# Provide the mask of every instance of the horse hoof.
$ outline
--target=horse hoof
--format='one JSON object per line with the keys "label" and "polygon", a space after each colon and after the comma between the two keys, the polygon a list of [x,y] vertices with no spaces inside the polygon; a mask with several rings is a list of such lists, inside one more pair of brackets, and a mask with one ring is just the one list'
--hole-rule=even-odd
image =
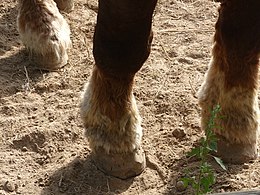
{"label": "horse hoof", "polygon": [[244,144],[246,143],[232,143],[228,142],[225,138],[221,137],[218,141],[218,148],[217,153],[221,158],[224,162],[236,164],[241,164],[257,158],[258,156],[257,147],[257,143],[250,143]]}
{"label": "horse hoof", "polygon": [[69,13],[70,12],[74,9],[74,0],[54,0],[56,3],[59,10]]}
{"label": "horse hoof", "polygon": [[104,149],[100,148],[93,153],[93,159],[98,169],[105,173],[105,174],[113,176],[122,179],[127,179],[138,175],[142,173],[145,168],[146,165],[145,154],[142,148],[134,150],[133,152],[125,153],[111,153],[107,154]]}

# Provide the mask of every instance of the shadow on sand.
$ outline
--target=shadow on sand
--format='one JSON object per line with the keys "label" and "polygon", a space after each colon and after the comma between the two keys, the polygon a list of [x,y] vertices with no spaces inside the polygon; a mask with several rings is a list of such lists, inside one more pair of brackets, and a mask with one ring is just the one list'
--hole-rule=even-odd
{"label": "shadow on sand", "polygon": [[46,179],[43,183],[39,183],[40,186],[44,186],[43,191],[42,189],[41,195],[82,195],[111,194],[117,194],[121,193],[125,191],[130,187],[133,182],[133,178],[125,180],[123,180],[113,177],[107,176],[96,168],[92,161],[92,154],[78,157],[71,162],[65,166],[56,171]]}

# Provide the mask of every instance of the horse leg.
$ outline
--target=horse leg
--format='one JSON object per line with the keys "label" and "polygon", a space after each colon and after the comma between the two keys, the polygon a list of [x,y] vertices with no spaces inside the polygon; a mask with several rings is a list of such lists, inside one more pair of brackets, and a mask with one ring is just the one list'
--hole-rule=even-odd
{"label": "horse leg", "polygon": [[94,161],[99,169],[108,174],[124,179],[140,174],[145,169],[145,156],[141,146],[142,131],[141,124],[141,120],[132,91],[135,73],[139,70],[149,55],[150,51],[150,44],[152,39],[151,32],[152,15],[157,0],[142,1],[136,0],[99,0],[98,14],[94,37],[94,52],[95,64],[90,81],[86,86],[83,95],[81,106],[81,115],[85,129],[85,134],[89,141],[93,154]]}
{"label": "horse leg", "polygon": [[218,103],[221,108],[216,121],[216,127],[213,129],[218,138],[218,153],[224,161],[234,163],[241,163],[257,158],[258,119],[259,112],[257,92],[258,90],[258,71],[260,48],[260,17],[258,8],[260,4],[259,0],[248,0],[245,7],[244,0],[231,0],[227,1],[223,0],[219,10],[219,17],[216,26],[216,31],[214,39],[215,42],[213,50],[213,56],[208,71],[206,75],[206,79],[201,88],[199,94],[199,102],[202,109],[202,128],[206,130],[210,116],[210,112]]}

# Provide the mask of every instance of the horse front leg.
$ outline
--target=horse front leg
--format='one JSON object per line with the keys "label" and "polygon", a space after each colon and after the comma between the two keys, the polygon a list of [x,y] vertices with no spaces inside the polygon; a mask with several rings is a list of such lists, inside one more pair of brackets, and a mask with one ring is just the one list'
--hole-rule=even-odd
{"label": "horse front leg", "polygon": [[258,104],[258,72],[260,48],[260,16],[257,7],[260,7],[260,2],[256,0],[251,0],[247,1],[247,6],[244,6],[244,0],[233,0],[227,1],[223,0],[219,12],[219,18],[216,24],[215,43],[213,50],[213,55],[208,72],[207,71],[206,79],[201,88],[199,94],[199,102],[202,108],[202,128],[206,129],[210,116],[210,112],[218,103],[222,110],[218,113],[219,117],[216,121],[217,127],[213,129],[218,138],[218,152],[224,161],[234,163],[242,163],[257,158],[258,120],[259,111]]}
{"label": "horse front leg", "polygon": [[81,106],[81,115],[85,129],[85,134],[89,141],[92,150],[94,160],[98,168],[107,174],[124,179],[140,174],[145,169],[145,155],[142,149],[141,144],[142,135],[141,120],[133,93],[133,86],[135,73],[139,70],[149,55],[150,51],[150,44],[152,39],[151,32],[152,16],[157,0],[142,1],[136,0],[99,0],[99,7],[96,27],[94,37],[94,52],[95,64],[90,81],[86,86],[83,95]]}

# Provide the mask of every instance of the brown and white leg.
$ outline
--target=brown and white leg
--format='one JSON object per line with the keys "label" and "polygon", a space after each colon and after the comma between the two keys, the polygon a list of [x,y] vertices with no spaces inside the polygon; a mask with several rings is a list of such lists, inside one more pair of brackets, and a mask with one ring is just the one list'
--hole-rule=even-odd
{"label": "brown and white leg", "polygon": [[81,107],[81,114],[85,128],[85,134],[89,141],[90,146],[94,153],[94,160],[99,169],[108,174],[125,179],[126,178],[137,175],[142,172],[145,166],[145,161],[144,154],[141,147],[142,130],[141,125],[141,118],[138,111],[135,99],[132,92],[133,78],[128,78],[130,80],[107,77],[95,66],[90,81],[86,86],[84,92],[83,101]]}
{"label": "brown and white leg", "polygon": [[[219,12],[220,15],[216,25],[215,44],[213,50],[213,57],[208,71],[206,75],[206,79],[201,88],[199,94],[199,102],[202,109],[202,127],[205,131],[210,116],[210,112],[217,103],[221,106],[221,110],[219,114],[220,118],[217,119],[217,125],[221,128],[215,128],[214,130],[218,137],[218,152],[222,159],[228,162],[237,163],[241,163],[257,158],[258,120],[259,113],[257,92],[258,90],[258,73],[260,46],[260,32],[259,15],[256,7],[260,5],[259,1],[255,0],[250,0],[247,7],[243,7],[244,0],[230,0],[221,4]],[[254,21],[249,19],[254,17]]]}
{"label": "brown and white leg", "polygon": [[[216,127],[214,130],[218,137],[218,152],[224,161],[234,163],[241,163],[257,157],[257,148],[258,126],[258,115],[259,111],[257,97],[257,88],[250,88],[239,86],[231,86],[233,87],[228,89],[224,86],[227,79],[227,75],[216,67],[217,65],[213,59],[208,71],[206,80],[203,85],[199,93],[199,102],[202,109],[202,129],[206,130],[209,120],[211,111],[218,103],[221,107],[221,110],[216,121]],[[256,73],[258,72],[256,67]]]}
{"label": "brown and white leg", "polygon": [[142,131],[141,124],[141,120],[132,91],[135,73],[139,70],[149,55],[150,51],[152,16],[157,0],[148,1],[130,0],[99,0],[99,6],[97,24],[95,29],[94,42],[94,55],[96,64],[94,67],[90,81],[86,86],[82,99],[81,110],[81,115],[85,129],[85,134],[89,141],[93,154],[94,161],[99,169],[108,174],[124,179],[140,174],[145,169],[145,155],[141,147]]}
{"label": "brown and white leg", "polygon": [[48,70],[56,70],[66,65],[68,61],[68,51],[71,46],[70,33],[70,29],[68,23],[60,13],[54,1],[52,0],[19,0],[18,3],[17,29],[19,33],[21,40],[29,52],[30,60],[40,68]]}

